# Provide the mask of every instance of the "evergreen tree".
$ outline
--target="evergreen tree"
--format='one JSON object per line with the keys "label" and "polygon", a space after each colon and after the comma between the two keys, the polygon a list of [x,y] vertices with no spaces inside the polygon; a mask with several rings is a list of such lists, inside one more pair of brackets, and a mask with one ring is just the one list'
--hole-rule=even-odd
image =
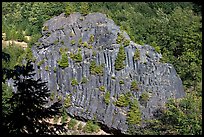
{"label": "evergreen tree", "polygon": [[120,46],[119,49],[119,51],[116,58],[115,63],[114,65],[116,70],[120,70],[124,68],[125,68],[125,66],[124,62],[126,58],[126,56],[125,51],[123,46]]}
{"label": "evergreen tree", "polygon": [[49,123],[48,120],[56,115],[60,114],[60,110],[62,105],[58,102],[56,102],[53,104],[49,105],[48,102],[48,97],[50,96],[50,92],[46,86],[46,82],[42,82],[40,79],[36,80],[32,77],[35,75],[33,67],[29,61],[25,66],[16,66],[14,70],[12,70],[12,72],[15,85],[14,85],[17,89],[17,90],[12,96],[6,103],[10,105],[10,107],[11,111],[3,118],[3,125],[4,133],[2,134],[16,134],[14,135],[21,134],[19,135],[26,134],[40,135],[45,134],[57,134],[56,131],[60,132],[65,131],[64,125],[58,125]]}
{"label": "evergreen tree", "polygon": [[67,2],[66,5],[65,11],[65,15],[68,16],[74,12],[75,10],[75,6],[74,8],[73,3],[69,2]]}
{"label": "evergreen tree", "polygon": [[86,2],[81,2],[80,10],[82,15],[87,15],[89,12],[89,4]]}

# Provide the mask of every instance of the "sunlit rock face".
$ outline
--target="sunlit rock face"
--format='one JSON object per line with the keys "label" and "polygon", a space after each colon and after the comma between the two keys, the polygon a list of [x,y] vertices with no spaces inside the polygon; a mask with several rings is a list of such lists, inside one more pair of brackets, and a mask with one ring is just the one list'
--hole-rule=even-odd
{"label": "sunlit rock face", "polygon": [[[73,116],[88,120],[92,120],[94,119],[108,128],[117,130],[123,133],[127,132],[128,126],[126,118],[129,107],[118,107],[114,103],[120,95],[128,92],[132,93],[131,99],[133,98],[137,98],[139,103],[141,114],[142,112],[142,120],[151,119],[158,108],[162,107],[169,98],[180,98],[185,95],[181,79],[178,76],[174,68],[171,64],[160,62],[161,54],[157,53],[154,48],[148,45],[139,45],[131,41],[127,33],[120,30],[120,27],[116,26],[112,20],[107,18],[106,15],[99,13],[93,13],[83,16],[77,12],[66,17],[64,13],[51,19],[44,23],[44,28],[42,31],[42,37],[38,40],[38,44],[32,47],[33,54],[36,59],[34,66],[36,71],[36,78],[40,78],[44,81],[48,81],[47,85],[51,91],[62,96],[62,103],[67,94],[71,95],[71,106],[67,108],[67,113]],[[119,71],[115,70],[114,64],[119,50],[120,44],[115,43],[119,33],[122,34],[124,38],[130,40],[130,44],[125,47],[126,58],[124,62],[125,68]],[[69,67],[62,68],[58,65],[57,61],[61,59],[60,47],[69,49],[66,52],[68,59]],[[97,65],[103,65],[103,75],[94,75],[90,74],[90,65],[91,61],[95,61]],[[77,62],[70,58],[71,53],[77,54],[79,47],[82,57],[82,62]],[[149,94],[149,101],[145,104],[140,103],[140,97],[144,91]],[[131,82],[135,80],[137,81],[138,91],[131,91]],[[104,100],[104,96],[106,92],[110,92],[110,103],[106,104]],[[140,59],[135,61],[133,57],[136,49],[139,49],[140,55]],[[87,42],[90,47],[80,46],[79,39],[82,39],[82,43]],[[73,78],[78,81],[78,85],[73,86],[71,83]],[[83,77],[86,77],[87,82],[82,84],[81,82]],[[105,91],[100,91],[98,87],[105,86]],[[42,66],[37,63],[43,60]],[[90,42],[91,35],[95,38]],[[122,79],[125,84],[119,84]]]}

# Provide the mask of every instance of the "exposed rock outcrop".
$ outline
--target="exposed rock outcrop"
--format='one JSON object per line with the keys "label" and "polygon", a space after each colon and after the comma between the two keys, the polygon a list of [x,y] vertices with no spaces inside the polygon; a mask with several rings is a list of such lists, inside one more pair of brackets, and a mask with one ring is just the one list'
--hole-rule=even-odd
{"label": "exposed rock outcrop", "polygon": [[[67,113],[72,116],[76,116],[88,120],[88,119],[95,120],[111,129],[115,129],[124,133],[128,130],[127,117],[127,113],[130,107],[118,107],[114,103],[121,94],[131,92],[133,97],[139,99],[143,92],[147,92],[150,96],[149,100],[145,105],[140,102],[140,112],[141,110],[143,120],[152,118],[155,110],[164,105],[169,98],[179,98],[185,95],[181,79],[178,76],[173,66],[167,63],[160,63],[161,54],[157,53],[154,48],[148,45],[139,45],[131,41],[127,33],[120,30],[120,28],[114,24],[112,20],[107,18],[104,14],[98,13],[94,13],[83,16],[79,12],[66,17],[62,14],[51,19],[44,23],[44,28],[42,31],[43,36],[38,41],[39,45],[34,45],[32,49],[34,57],[36,57],[36,62],[34,66],[37,73],[36,77],[48,82],[48,86],[51,91],[61,95],[64,99],[67,93],[71,95],[71,106],[67,108]],[[130,40],[129,45],[125,47],[125,51],[126,57],[125,62],[125,68],[119,71],[115,70],[114,63],[119,50],[120,44],[115,43],[119,33],[121,33],[125,39]],[[68,60],[69,66],[64,68],[60,67],[57,62],[61,57],[60,48],[67,47],[68,51],[65,51],[68,56]],[[82,44],[81,48],[82,62],[77,62],[69,57],[72,53],[77,54],[80,43],[78,39],[82,38],[82,43],[87,42],[90,47],[84,47]],[[90,74],[90,63],[92,60],[96,61],[96,65],[103,65],[103,75],[94,75]],[[136,80],[138,85],[138,91],[130,91],[132,81]],[[104,94],[109,91],[110,93],[110,103],[106,104],[104,100]],[[136,49],[138,49],[140,53],[140,59],[135,61],[133,57]],[[73,86],[71,83],[73,78],[78,81],[78,85]],[[83,77],[86,77],[89,82],[81,84]],[[99,90],[99,86],[105,86],[105,92]],[[92,34],[94,36],[93,41],[89,41]],[[45,61],[40,65],[37,63],[43,60]],[[124,84],[120,84],[120,80],[124,80]]]}

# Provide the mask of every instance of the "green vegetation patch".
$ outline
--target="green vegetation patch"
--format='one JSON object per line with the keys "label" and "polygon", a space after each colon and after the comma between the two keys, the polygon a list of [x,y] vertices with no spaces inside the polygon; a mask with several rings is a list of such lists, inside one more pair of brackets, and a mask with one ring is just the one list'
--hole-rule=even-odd
{"label": "green vegetation patch", "polygon": [[77,54],[70,53],[70,58],[76,62],[81,62],[82,60],[82,56],[80,51],[79,50]]}
{"label": "green vegetation patch", "polygon": [[57,62],[60,67],[65,68],[69,66],[68,59],[68,57],[66,53],[64,51],[62,54],[61,60],[60,58]]}
{"label": "green vegetation patch", "polygon": [[66,3],[65,12],[65,16],[68,16],[74,12],[75,12],[75,5],[74,7],[73,3],[69,2]]}
{"label": "green vegetation patch", "polygon": [[124,80],[120,80],[119,83],[120,84],[124,84]]}
{"label": "green vegetation patch", "polygon": [[99,90],[105,92],[106,88],[105,90],[105,86],[101,86],[100,85]]}
{"label": "green vegetation patch", "polygon": [[67,122],[68,116],[67,112],[66,111],[64,107],[62,112],[61,116],[62,114],[61,122],[62,124]]}
{"label": "green vegetation patch", "polygon": [[143,92],[141,96],[140,97],[140,101],[143,102],[148,102],[149,98],[149,94],[147,92]]}
{"label": "green vegetation patch", "polygon": [[123,107],[127,107],[129,104],[130,100],[128,96],[124,94],[120,94],[119,97],[116,102],[116,106]]}
{"label": "green vegetation patch", "polygon": [[80,48],[82,46],[83,42],[82,43],[82,38],[79,38],[78,45]]}
{"label": "green vegetation patch", "polygon": [[49,71],[49,66],[45,66],[45,71]]}
{"label": "green vegetation patch", "polygon": [[81,122],[78,126],[77,130],[82,130],[83,128],[83,126]]}
{"label": "green vegetation patch", "polygon": [[57,40],[55,40],[54,43],[54,45],[57,45],[59,41]]}
{"label": "green vegetation patch", "polygon": [[96,52],[94,49],[92,52],[92,56],[94,56],[95,57],[97,53]]}
{"label": "green vegetation patch", "polygon": [[83,47],[88,48],[88,43],[86,42],[85,41],[82,45]]}
{"label": "green vegetation patch", "polygon": [[66,47],[60,47],[59,50],[60,54],[62,54],[68,51],[68,48]]}
{"label": "green vegetation patch", "polygon": [[120,46],[119,51],[116,58],[115,63],[114,65],[116,70],[118,71],[124,68],[125,68],[125,66],[124,62],[126,58],[126,56],[125,51],[123,46]]}
{"label": "green vegetation patch", "polygon": [[93,123],[93,121],[88,121],[84,127],[83,131],[87,133],[91,133],[95,132],[95,133],[99,131],[100,129],[100,127],[96,124]]}
{"label": "green vegetation patch", "polygon": [[76,41],[75,43],[75,40],[71,40],[71,45],[75,45]]}
{"label": "green vegetation patch", "polygon": [[68,129],[73,130],[75,126],[77,123],[78,122],[74,119],[71,119],[68,124]]}
{"label": "green vegetation patch", "polygon": [[89,42],[92,43],[94,42],[94,35],[92,33],[90,36]]}
{"label": "green vegetation patch", "polygon": [[135,80],[131,82],[131,91],[138,91],[139,89],[137,83],[137,81]]}
{"label": "green vegetation patch", "polygon": [[110,103],[110,92],[108,91],[106,91],[104,98],[105,103],[108,104]]}
{"label": "green vegetation patch", "polygon": [[134,56],[134,60],[140,60],[140,52],[138,48],[135,50]]}
{"label": "green vegetation patch", "polygon": [[64,100],[64,107],[67,108],[71,106],[71,95],[69,94],[67,94],[65,99]]}
{"label": "green vegetation patch", "polygon": [[119,32],[116,40],[117,45],[118,44],[121,44],[123,42],[124,38],[124,36],[120,33]]}
{"label": "green vegetation patch", "polygon": [[55,96],[55,92],[52,92],[50,95],[50,100],[53,101]]}
{"label": "green vegetation patch", "polygon": [[78,83],[77,79],[73,78],[71,81],[71,85],[74,86],[78,85]]}
{"label": "green vegetation patch", "polygon": [[82,77],[81,84],[84,84],[88,82],[88,79],[86,77]]}
{"label": "green vegetation patch", "polygon": [[89,6],[88,2],[81,2],[80,5],[80,13],[85,16],[86,15],[89,13]]}
{"label": "green vegetation patch", "polygon": [[90,66],[90,73],[93,75],[97,75],[102,76],[103,74],[103,66],[101,65],[96,65],[96,62],[95,61],[91,61]]}
{"label": "green vegetation patch", "polygon": [[130,42],[130,40],[126,39],[125,38],[123,45],[125,46],[123,47],[129,46]]}
{"label": "green vegetation patch", "polygon": [[55,74],[57,70],[57,67],[54,67],[53,71],[54,71]]}
{"label": "green vegetation patch", "polygon": [[128,124],[133,124],[140,125],[142,119],[141,118],[141,114],[139,106],[139,104],[136,98],[133,100],[134,101],[130,103],[130,110],[128,111],[127,118]]}

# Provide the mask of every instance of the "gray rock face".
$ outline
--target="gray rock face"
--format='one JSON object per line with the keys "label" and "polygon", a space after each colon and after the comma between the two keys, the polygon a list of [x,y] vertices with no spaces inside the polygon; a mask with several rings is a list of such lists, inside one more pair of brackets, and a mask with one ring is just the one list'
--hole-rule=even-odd
{"label": "gray rock face", "polygon": [[[161,54],[156,53],[153,47],[146,45],[139,45],[130,40],[129,46],[125,47],[126,58],[125,63],[125,68],[119,71],[115,71],[114,64],[120,45],[116,43],[117,36],[118,32],[122,33],[126,39],[130,39],[127,33],[121,31],[118,26],[115,25],[113,21],[107,18],[104,14],[98,13],[94,13],[83,16],[78,13],[74,13],[67,17],[63,14],[53,18],[43,24],[48,27],[48,30],[42,30],[43,37],[38,40],[41,44],[38,46],[33,46],[32,50],[37,63],[44,58],[44,62],[39,68],[35,62],[34,66],[36,71],[36,77],[48,82],[48,86],[51,91],[60,94],[64,97],[68,94],[71,94],[71,106],[66,110],[70,115],[92,120],[95,119],[109,128],[119,130],[124,133],[127,131],[128,127],[126,119],[129,107],[121,107],[115,106],[113,102],[115,102],[120,94],[130,92],[131,83],[134,79],[138,82],[139,91],[131,93],[139,100],[142,93],[146,91],[150,94],[150,99],[144,107],[141,103],[140,108],[143,120],[152,118],[155,110],[160,107],[170,98],[180,98],[185,95],[181,79],[177,75],[176,71],[172,65],[167,63],[160,63]],[[92,49],[84,47],[80,47],[83,60],[78,63],[70,58],[70,53],[77,53],[79,46],[79,39],[82,38],[82,42],[86,42],[92,45]],[[62,47],[67,47],[68,49],[67,53],[68,57],[69,66],[64,69],[58,66],[57,62],[61,57],[59,50]],[[103,76],[91,75],[89,69],[91,60],[95,60],[97,65],[104,65]],[[134,53],[137,48],[140,52],[140,60],[137,61],[133,60]],[[110,93],[110,103],[107,105],[104,100],[104,94],[109,91]],[[75,86],[70,85],[73,78],[77,79],[79,84]],[[80,84],[83,77],[86,77],[88,81],[87,83]],[[94,41],[89,43],[90,35],[94,35]],[[105,86],[105,92],[99,90],[99,86]],[[124,84],[119,84],[120,79],[124,80]],[[48,71],[44,70],[46,66],[50,67]],[[75,44],[70,44],[73,39]],[[57,72],[53,72],[55,68]],[[93,55],[95,51],[96,56]]]}

